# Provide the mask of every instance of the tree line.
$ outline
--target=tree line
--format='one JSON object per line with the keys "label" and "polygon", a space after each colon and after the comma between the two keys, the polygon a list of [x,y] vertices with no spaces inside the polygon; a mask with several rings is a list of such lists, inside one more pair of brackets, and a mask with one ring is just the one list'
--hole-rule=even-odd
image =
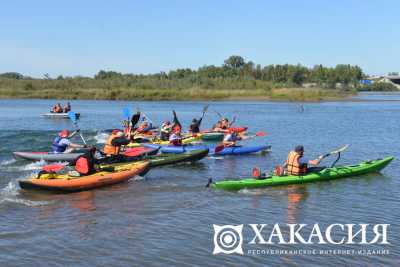
{"label": "tree line", "polygon": [[303,86],[330,89],[349,89],[358,88],[360,80],[366,77],[360,67],[347,64],[339,64],[333,67],[318,65],[307,67],[300,64],[295,65],[287,64],[279,64],[262,66],[251,61],[247,61],[241,56],[233,55],[226,59],[221,66],[206,65],[196,69],[184,68],[151,74],[125,74],[118,72],[101,70],[92,77],[84,77],[80,76],[70,77],[59,76],[53,79],[46,73],[42,79],[36,79],[14,72],[0,74],[0,88],[22,88],[26,90],[43,89],[93,88],[108,89],[122,88],[127,89],[131,88],[138,89],[194,89],[198,88],[207,89],[256,89],[269,90],[275,88],[298,88]]}

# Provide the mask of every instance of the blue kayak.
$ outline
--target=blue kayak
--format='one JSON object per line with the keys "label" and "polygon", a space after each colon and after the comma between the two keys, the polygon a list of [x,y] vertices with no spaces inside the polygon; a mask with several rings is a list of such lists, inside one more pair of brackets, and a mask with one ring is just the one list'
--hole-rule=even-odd
{"label": "blue kayak", "polygon": [[[255,153],[268,150],[271,146],[267,145],[247,146],[240,146],[226,147],[218,153],[215,153],[215,148],[216,146],[194,145],[173,146],[171,145],[162,145],[160,149],[161,153],[173,153],[177,154],[182,153],[189,151],[203,149],[209,149],[209,155],[241,155],[246,154]],[[161,145],[152,144],[143,144],[143,146],[153,148],[157,148]]]}

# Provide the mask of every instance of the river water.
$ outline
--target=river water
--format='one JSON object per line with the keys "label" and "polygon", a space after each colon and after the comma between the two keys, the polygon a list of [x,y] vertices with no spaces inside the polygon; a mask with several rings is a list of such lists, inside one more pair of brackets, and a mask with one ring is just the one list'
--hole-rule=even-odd
{"label": "river water", "polygon": [[[397,158],[380,173],[328,182],[233,192],[218,191],[204,188],[208,178],[218,179],[248,176],[255,165],[268,170],[284,161],[288,151],[298,144],[304,144],[307,156],[313,157],[349,143],[349,148],[342,156],[340,164],[350,164],[391,155],[400,156],[399,131],[400,95],[363,94],[349,101],[313,103],[303,104],[303,112],[299,103],[273,102],[211,102],[203,127],[210,127],[218,117],[214,110],[228,117],[237,116],[237,125],[248,125],[252,132],[265,130],[269,135],[246,142],[250,144],[268,143],[273,146],[270,154],[219,158],[206,158],[196,164],[165,167],[152,170],[142,179],[136,179],[111,187],[65,195],[20,190],[17,181],[37,171],[43,163],[32,163],[13,159],[11,151],[32,150],[48,150],[55,135],[61,128],[74,128],[69,121],[41,118],[40,114],[46,112],[54,101],[48,100],[0,100],[0,266],[162,266],[233,265],[301,266],[376,265],[397,266],[400,258],[398,246],[400,242],[399,220],[400,164]],[[248,243],[254,238],[247,224],[268,224],[269,232],[274,224],[279,224],[285,232],[285,224],[302,224],[313,225],[318,222],[322,228],[334,223],[349,224],[388,224],[388,244],[352,245],[316,244],[310,245],[262,244],[252,245]],[[171,110],[175,109],[185,128],[191,119],[201,114],[205,102],[134,102],[112,101],[72,101],[73,108],[82,114],[79,124],[85,137],[92,144],[101,143],[105,137],[99,130],[120,127],[123,106],[139,107],[156,123],[172,117]],[[244,255],[213,255],[214,225],[244,225],[243,240]],[[344,255],[329,255],[318,253],[304,253],[300,255],[266,255],[267,251],[279,249],[291,254],[305,250],[369,250],[388,255],[371,255],[367,253]],[[248,254],[249,249],[259,249],[259,255]],[[329,165],[333,159],[327,159],[324,164]]]}

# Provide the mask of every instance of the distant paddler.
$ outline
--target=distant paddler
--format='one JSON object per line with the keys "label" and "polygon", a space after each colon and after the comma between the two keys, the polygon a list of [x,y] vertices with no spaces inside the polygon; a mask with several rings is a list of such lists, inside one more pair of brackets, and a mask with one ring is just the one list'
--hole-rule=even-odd
{"label": "distant paddler", "polygon": [[207,105],[203,108],[203,112],[201,118],[199,119],[194,118],[189,128],[189,132],[193,134],[197,134],[200,133],[200,127],[202,120],[203,119],[206,112],[208,108],[208,105]]}

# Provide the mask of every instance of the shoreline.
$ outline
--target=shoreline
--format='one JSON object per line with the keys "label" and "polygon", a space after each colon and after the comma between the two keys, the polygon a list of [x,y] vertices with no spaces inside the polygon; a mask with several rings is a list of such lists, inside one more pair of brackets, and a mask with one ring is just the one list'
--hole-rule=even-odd
{"label": "shoreline", "polygon": [[12,91],[8,89],[0,88],[0,99],[47,99],[80,100],[94,100],[127,101],[137,100],[146,101],[260,101],[283,102],[302,102],[345,101],[359,93],[355,91],[346,91],[334,89],[310,88],[284,88],[265,90],[233,89],[204,89],[200,88],[180,89],[143,89],[145,90],[115,88],[110,90],[94,89],[80,89],[58,90],[53,89],[47,90],[16,90]]}

